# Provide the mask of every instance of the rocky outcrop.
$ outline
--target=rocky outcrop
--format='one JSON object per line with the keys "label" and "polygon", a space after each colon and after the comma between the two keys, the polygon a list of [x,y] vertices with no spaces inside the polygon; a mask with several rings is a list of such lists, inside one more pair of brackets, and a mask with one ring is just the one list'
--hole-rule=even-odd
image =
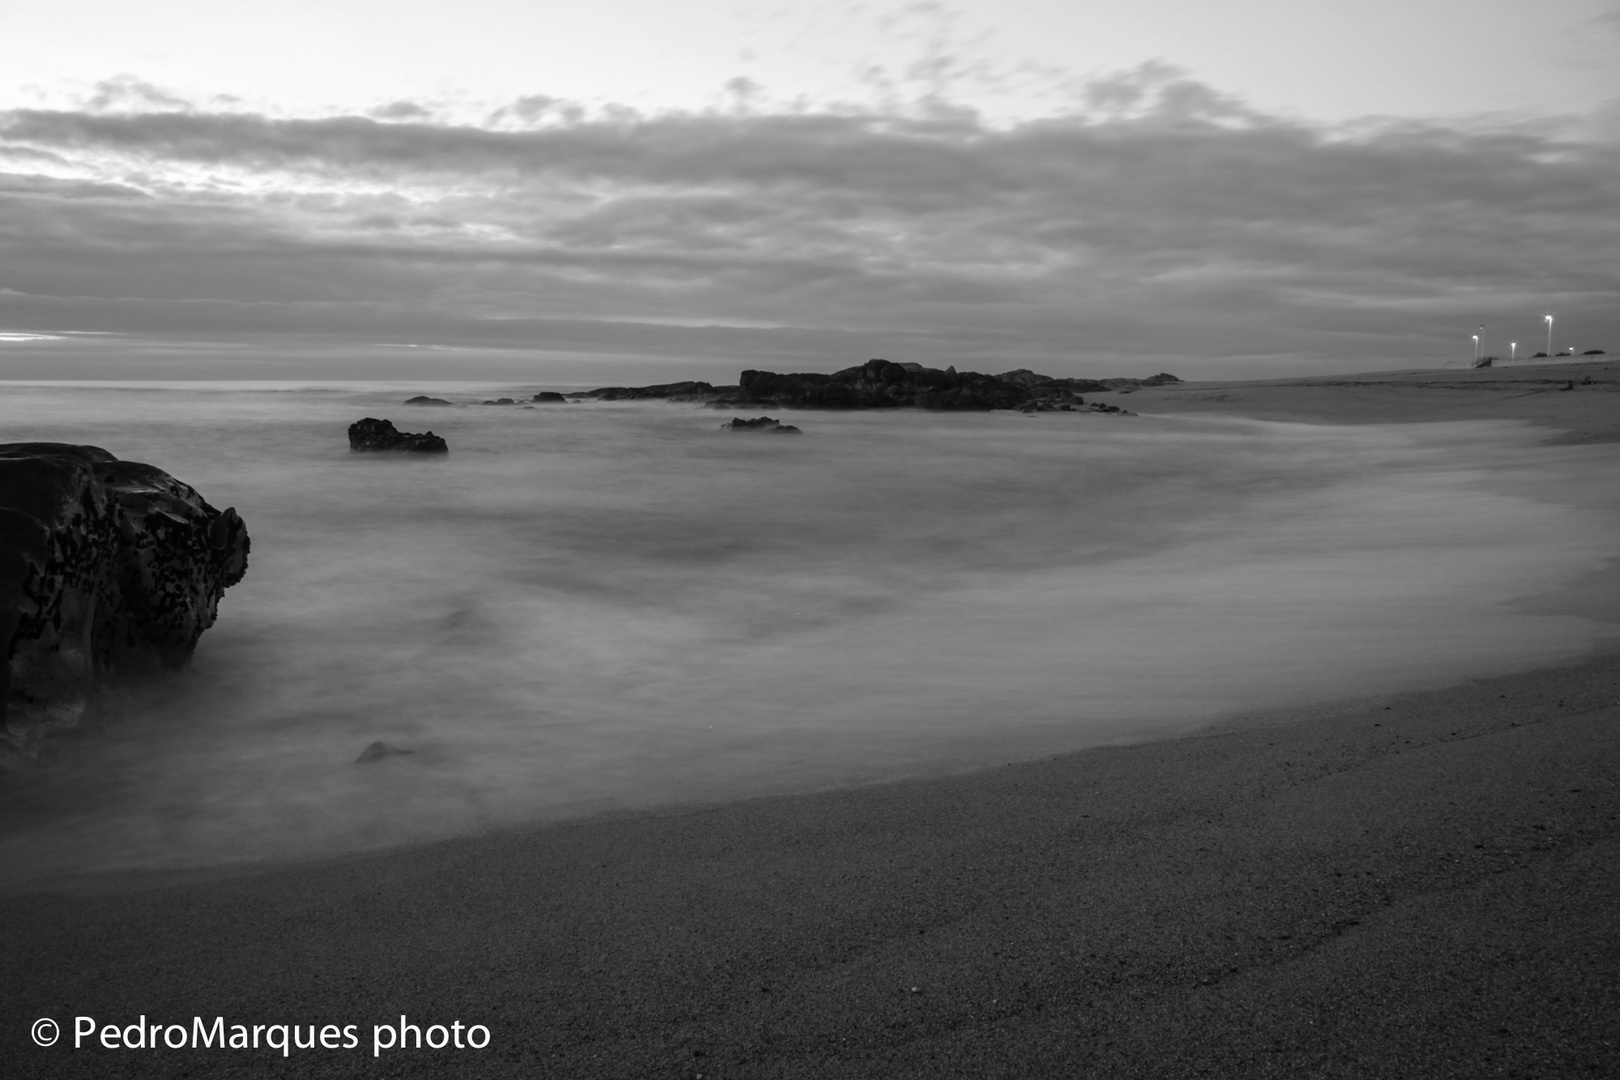
{"label": "rocky outcrop", "polygon": [[189,660],[203,631],[213,625],[224,590],[240,581],[246,570],[250,539],[235,509],[215,510],[196,490],[153,466],[120,460],[99,447],[51,443],[0,444],[0,640],[7,652],[0,670],[0,763],[15,764],[35,755],[49,731],[74,726],[97,701],[111,672],[155,666],[180,667]]}
{"label": "rocky outcrop", "polygon": [[422,395],[417,395],[402,402],[407,405],[420,406],[451,406],[452,402],[444,399]]}
{"label": "rocky outcrop", "polygon": [[742,402],[773,404],[786,407],[854,408],[859,409],[911,407],[939,410],[983,410],[1018,407],[1029,395],[1027,388],[1009,380],[973,372],[959,373],[952,367],[943,371],[916,364],[901,364],[875,359],[859,367],[845,369],[830,375],[815,373],[780,374],[767,371],[743,371],[740,380]]}
{"label": "rocky outcrop", "polygon": [[762,416],[751,420],[734,418],[727,424],[722,425],[720,429],[735,432],[802,433],[801,429],[792,425],[785,425],[770,416]]}
{"label": "rocky outcrop", "polygon": [[481,404],[486,405],[511,405],[516,404],[515,400],[509,397],[503,397],[496,399],[486,400]]}
{"label": "rocky outcrop", "polygon": [[446,453],[449,449],[444,439],[429,431],[425,433],[406,433],[398,431],[389,420],[368,417],[349,425],[348,434],[351,451],[407,452],[416,453]]}
{"label": "rocky outcrop", "polygon": [[560,403],[564,404],[569,403],[567,398],[560,392],[541,391],[534,394],[531,400],[538,403]]}
{"label": "rocky outcrop", "polygon": [[1022,409],[1030,405],[1048,404],[1061,411],[1075,411],[1085,403],[1080,394],[1171,384],[1181,380],[1164,372],[1146,379],[1113,378],[1101,380],[1051,377],[1022,368],[994,375],[927,368],[917,363],[897,363],[878,359],[830,374],[808,373],[779,374],[771,371],[744,370],[736,387],[717,387],[705,382],[686,382],[640,387],[605,387],[568,396],[598,400],[661,400],[705,403],[716,409],[764,405],[786,408],[867,409],[909,407],[938,410]]}
{"label": "rocky outcrop", "polygon": [[872,360],[859,367],[845,369],[829,375],[813,373],[779,374],[767,371],[744,371],[741,376],[739,400],[719,404],[767,404],[785,407],[853,408],[857,409],[911,407],[935,410],[962,410],[1023,409],[1036,404],[1084,406],[1083,393],[1159,385],[1180,381],[1170,374],[1160,374],[1145,380],[1052,378],[1023,368],[995,375],[926,368],[919,364]]}
{"label": "rocky outcrop", "polygon": [[675,383],[638,387],[604,387],[569,395],[573,397],[607,401],[626,400],[666,400],[680,402],[709,402],[736,395],[737,387],[715,387],[704,381],[684,381]]}

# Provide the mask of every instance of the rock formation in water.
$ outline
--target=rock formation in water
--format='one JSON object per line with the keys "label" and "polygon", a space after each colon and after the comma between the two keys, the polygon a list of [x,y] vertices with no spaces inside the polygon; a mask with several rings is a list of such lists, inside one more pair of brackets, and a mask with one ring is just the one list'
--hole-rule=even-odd
{"label": "rock formation in water", "polygon": [[927,368],[915,363],[899,364],[876,360],[828,375],[803,373],[784,375],[766,371],[743,371],[740,381],[743,402],[791,407],[860,408],[913,407],[934,410],[962,410],[1023,409],[1044,404],[1077,406],[1085,404],[1080,394],[1179,382],[1175,377],[1164,373],[1144,380],[1052,378],[1022,368],[996,375]]}
{"label": "rock formation in water", "polygon": [[662,384],[643,387],[603,387],[588,391],[573,393],[570,397],[609,401],[624,400],[666,400],[680,402],[708,402],[735,396],[738,387],[715,387],[704,381],[684,381],[670,384]]}
{"label": "rock formation in water", "polygon": [[[866,409],[909,407],[936,410],[973,410],[1011,409],[1076,411],[1087,403],[1079,395],[1180,382],[1175,376],[1163,373],[1144,379],[1113,378],[1101,380],[1048,377],[1023,368],[994,375],[927,368],[918,363],[893,363],[877,359],[830,374],[810,373],[781,374],[757,370],[744,370],[737,387],[715,387],[705,382],[687,382],[635,388],[603,387],[576,396],[601,400],[653,399],[704,402],[715,408],[767,405],[782,408]],[[1115,407],[1090,406],[1090,411],[1121,412]]]}
{"label": "rock formation in water", "polygon": [[0,640],[6,644],[6,663],[0,666],[0,765],[34,757],[48,732],[74,726],[95,702],[111,672],[155,666],[178,667],[188,662],[203,631],[213,625],[224,590],[243,579],[250,543],[243,521],[232,508],[216,510],[188,485],[150,465],[123,461],[97,447],[50,443],[0,444]]}
{"label": "rock formation in water", "polygon": [[541,391],[534,394],[531,401],[541,403],[569,403],[567,398],[560,392]]}
{"label": "rock formation in water", "polygon": [[413,452],[418,453],[446,453],[449,449],[444,439],[429,431],[425,433],[406,433],[398,431],[389,420],[368,417],[349,425],[348,434],[351,451]]}
{"label": "rock formation in water", "polygon": [[451,402],[444,399],[422,395],[419,395],[405,400],[403,404],[417,406],[452,406]]}
{"label": "rock formation in water", "polygon": [[784,425],[779,421],[768,416],[762,416],[751,420],[739,418],[734,418],[727,424],[721,425],[721,429],[734,432],[745,431],[776,433],[802,433],[801,429],[792,425]]}
{"label": "rock formation in water", "polygon": [[373,742],[364,749],[356,760],[355,764],[368,764],[391,757],[411,754],[415,751],[395,747],[383,741],[379,740]]}

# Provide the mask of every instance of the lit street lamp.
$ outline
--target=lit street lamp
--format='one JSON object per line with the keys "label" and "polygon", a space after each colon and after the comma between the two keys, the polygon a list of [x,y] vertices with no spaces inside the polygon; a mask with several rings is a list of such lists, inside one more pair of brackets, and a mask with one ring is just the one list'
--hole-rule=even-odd
{"label": "lit street lamp", "polygon": [[1471,336],[1474,344],[1474,362],[1477,364],[1480,358],[1480,335],[1477,333]]}
{"label": "lit street lamp", "polygon": [[1516,342],[1510,342],[1510,362],[1516,359]]}
{"label": "lit street lamp", "polygon": [[1553,355],[1552,344],[1553,327],[1554,317],[1552,314],[1548,314],[1544,316],[1547,325],[1547,355],[1550,359]]}

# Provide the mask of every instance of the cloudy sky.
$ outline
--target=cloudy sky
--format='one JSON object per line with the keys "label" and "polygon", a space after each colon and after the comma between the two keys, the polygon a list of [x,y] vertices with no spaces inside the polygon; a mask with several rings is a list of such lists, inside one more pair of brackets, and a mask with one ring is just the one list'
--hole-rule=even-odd
{"label": "cloudy sky", "polygon": [[1545,348],[1544,312],[1555,312],[1556,347],[1620,349],[1620,5],[1612,0],[985,0],[840,3],[492,0],[142,0],[4,0],[0,19],[0,377],[550,378],[570,382],[733,377],[741,366],[828,371],[875,356],[984,370],[1258,376],[1467,362],[1480,323],[1488,352]]}

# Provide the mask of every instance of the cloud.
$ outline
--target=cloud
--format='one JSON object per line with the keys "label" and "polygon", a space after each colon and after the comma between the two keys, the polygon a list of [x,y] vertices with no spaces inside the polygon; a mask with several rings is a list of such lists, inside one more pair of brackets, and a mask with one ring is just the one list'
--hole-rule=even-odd
{"label": "cloud", "polygon": [[1,114],[0,235],[9,258],[0,275],[0,322],[47,309],[58,326],[76,312],[87,328],[273,332],[277,325],[375,340],[522,342],[527,334],[580,351],[678,350],[688,355],[785,358],[786,366],[835,367],[871,353],[945,364],[1076,370],[1091,358],[1299,355],[1347,363],[1415,363],[1448,358],[1478,323],[1531,326],[1549,306],[1604,345],[1620,344],[1610,253],[1620,239],[1620,148],[1517,126],[1370,123],[1332,128],[1264,114],[1165,65],[1153,64],[1089,83],[1074,114],[999,126],[937,100],[886,110],[763,111],[746,80],[713,112],[650,115],[532,96],[493,110],[482,124],[448,124],[414,102],[396,102],[365,117],[282,118],[204,108],[17,110]]}
{"label": "cloud", "polygon": [[84,109],[94,113],[118,112],[127,113],[140,113],[173,110],[189,110],[192,106],[187,100],[156,85],[126,74],[98,82],[85,102]]}
{"label": "cloud", "polygon": [[433,119],[433,113],[421,105],[411,101],[399,100],[370,110],[369,116],[378,120],[389,121],[424,121]]}

